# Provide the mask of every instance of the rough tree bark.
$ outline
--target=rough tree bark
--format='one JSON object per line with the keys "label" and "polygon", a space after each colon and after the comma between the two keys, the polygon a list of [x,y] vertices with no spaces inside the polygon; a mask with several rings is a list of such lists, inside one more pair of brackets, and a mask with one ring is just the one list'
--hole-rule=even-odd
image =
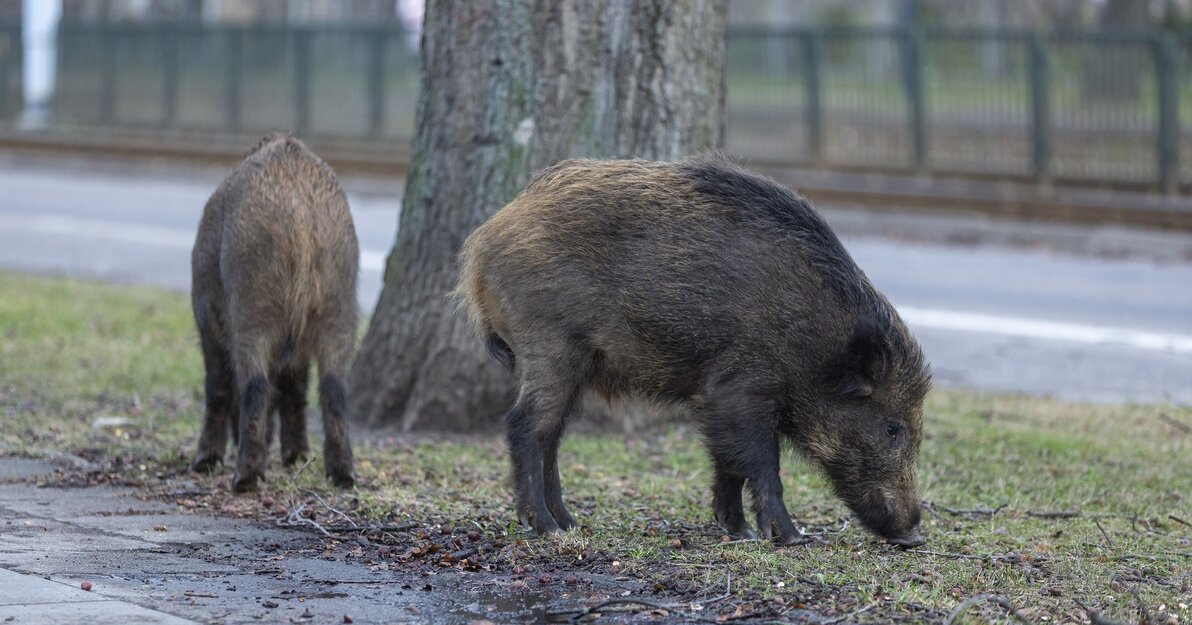
{"label": "rough tree bark", "polygon": [[397,243],[387,261],[383,291],[351,375],[352,415],[365,424],[458,431],[492,428],[512,400],[513,379],[486,355],[447,296],[457,278],[456,253],[469,232],[514,196],[536,170],[572,156],[672,159],[721,144],[724,114],[724,0],[432,0],[427,4],[422,45],[422,78],[412,162],[408,174]]}

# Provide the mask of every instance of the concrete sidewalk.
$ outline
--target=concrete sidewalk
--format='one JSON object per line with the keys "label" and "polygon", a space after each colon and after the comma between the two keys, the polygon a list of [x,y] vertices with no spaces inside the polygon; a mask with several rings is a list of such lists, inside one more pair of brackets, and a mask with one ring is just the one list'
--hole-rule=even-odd
{"label": "concrete sidewalk", "polygon": [[[182,512],[178,505],[144,499],[140,490],[118,487],[59,488],[36,485],[35,479],[58,468],[52,462],[0,456],[0,623],[101,625],[135,623],[167,624],[202,623],[517,623],[542,621],[548,607],[581,605],[612,590],[597,584],[581,588],[510,588],[499,575],[458,572],[450,568],[422,572],[371,565],[378,547],[348,534],[332,540],[312,532],[274,527],[210,514]],[[174,487],[186,489],[185,480]]]}

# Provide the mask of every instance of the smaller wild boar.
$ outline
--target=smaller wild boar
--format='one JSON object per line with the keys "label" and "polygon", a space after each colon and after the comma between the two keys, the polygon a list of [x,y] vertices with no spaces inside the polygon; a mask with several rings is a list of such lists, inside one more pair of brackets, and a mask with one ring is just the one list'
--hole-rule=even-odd
{"label": "smaller wild boar", "polygon": [[506,417],[519,519],[543,534],[576,525],[562,499],[557,453],[560,436],[586,390],[611,398],[630,396],[687,407],[698,423],[712,460],[714,517],[735,536],[754,536],[743,511],[742,488],[748,484],[760,535],[786,543],[804,540],[786,510],[779,473],[780,447],[785,441],[823,468],[838,494],[870,530],[902,547],[922,544],[915,464],[921,437],[922,405],[931,380],[921,350],[890,303],[873,287],[820,216],[802,198],[777,183],[714,155],[674,164],[633,160],[563,162],[542,172],[522,193],[469,236],[460,254],[461,276],[457,290],[491,353],[516,374],[520,395]]}
{"label": "smaller wild boar", "polygon": [[311,360],[317,361],[324,436],[324,462],[327,475],[339,487],[354,485],[353,460],[345,418],[347,400],[344,380],[352,353],[357,322],[356,286],[358,269],[358,243],[346,198],[332,169],[297,139],[275,133],[262,139],[216,190],[205,206],[192,255],[192,303],[206,371],[206,411],[193,471],[208,471],[221,463],[230,431],[239,448],[233,487],[240,492],[254,489],[266,466],[271,413],[278,412],[282,461],[288,467],[308,453],[305,410]]}

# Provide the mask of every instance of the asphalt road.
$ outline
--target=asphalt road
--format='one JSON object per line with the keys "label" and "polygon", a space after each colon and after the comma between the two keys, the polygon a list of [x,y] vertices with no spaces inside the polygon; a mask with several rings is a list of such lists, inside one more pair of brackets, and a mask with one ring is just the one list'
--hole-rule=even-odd
{"label": "asphalt road", "polygon": [[[1192,236],[1163,235],[1162,245],[1177,252],[1173,259],[1150,253],[1147,235],[1114,230],[1092,233],[1121,239],[1126,256],[1087,255],[1080,249],[1061,251],[980,242],[1014,237],[966,237],[964,245],[876,235],[865,213],[828,210],[828,219],[838,226],[848,248],[873,281],[895,303],[923,343],[939,385],[1103,401],[1192,402],[1192,261]],[[21,271],[84,276],[124,282],[148,283],[185,291],[189,285],[189,251],[203,204],[222,176],[222,171],[98,167],[0,163],[0,267]],[[345,180],[362,249],[361,310],[371,311],[379,292],[384,259],[395,237],[400,190],[398,184],[352,179]],[[992,232],[1009,228],[1027,232],[1047,231],[1056,240],[1097,238],[1088,232],[1014,224],[948,225]]]}

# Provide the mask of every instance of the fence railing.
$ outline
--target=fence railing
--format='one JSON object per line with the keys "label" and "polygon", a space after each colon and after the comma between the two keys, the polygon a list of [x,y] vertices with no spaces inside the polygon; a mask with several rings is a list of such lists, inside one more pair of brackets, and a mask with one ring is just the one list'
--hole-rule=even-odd
{"label": "fence railing", "polygon": [[19,22],[0,21],[0,122],[13,118],[20,109],[21,95],[21,76],[22,54],[23,49]]}
{"label": "fence railing", "polygon": [[[1116,34],[1048,34],[1019,31],[863,29],[736,29],[728,39],[728,139],[730,149],[756,162],[801,165],[1132,186],[1174,191],[1192,183],[1192,145],[1192,128],[1183,123],[1192,111],[1192,33]],[[92,127],[178,133],[243,134],[286,128],[303,135],[366,144],[410,138],[418,85],[417,43],[410,34],[389,26],[187,26],[175,24],[108,25],[64,23],[60,28],[54,120],[61,128]],[[19,30],[0,23],[0,95],[0,123],[18,109]]]}

